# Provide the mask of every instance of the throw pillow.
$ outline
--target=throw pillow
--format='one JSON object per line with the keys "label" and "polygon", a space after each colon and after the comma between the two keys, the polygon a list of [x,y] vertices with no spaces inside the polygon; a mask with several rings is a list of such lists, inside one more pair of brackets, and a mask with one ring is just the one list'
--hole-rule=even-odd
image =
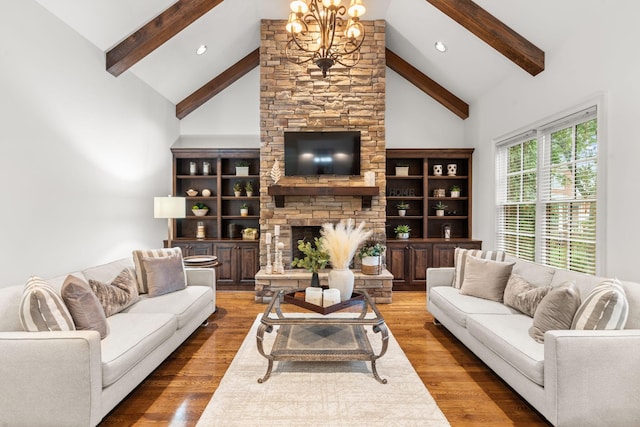
{"label": "throw pillow", "polygon": [[110,284],[106,284],[99,281],[90,279],[88,284],[97,297],[104,310],[105,315],[108,317],[121,311],[138,301],[139,295],[135,276],[131,269],[125,268]]}
{"label": "throw pillow", "polygon": [[186,288],[185,276],[182,258],[177,256],[172,256],[168,257],[157,258],[149,257],[143,257],[142,261],[147,277],[148,293],[149,297],[153,297],[180,290]]}
{"label": "throw pillow", "polygon": [[532,285],[520,276],[516,274],[512,274],[507,283],[504,293],[504,304],[532,317],[534,316],[536,309],[541,301],[552,288],[548,286],[540,287]]}
{"label": "throw pillow", "polygon": [[580,296],[578,290],[573,282],[570,282],[551,289],[541,301],[536,310],[533,319],[533,323],[529,330],[529,335],[536,341],[540,343],[544,343],[544,332],[551,330],[567,330],[571,328],[573,318],[580,304]]}
{"label": "throw pillow", "polygon": [[133,250],[133,256],[135,267],[139,293],[148,293],[147,274],[144,266],[142,260],[143,257],[152,258],[159,258],[171,256],[178,256],[182,259],[182,252],[180,248],[170,248],[166,249],[138,250]]}
{"label": "throw pillow", "polygon": [[623,329],[626,323],[629,311],[629,305],[621,283],[616,279],[611,279],[603,282],[592,290],[583,301],[576,313],[572,323],[571,329],[590,330]]}
{"label": "throw pillow", "polygon": [[33,276],[27,281],[20,304],[20,321],[25,331],[35,332],[38,331],[71,331],[75,329],[72,317],[62,299],[53,288],[40,278]]}
{"label": "throw pillow", "polygon": [[95,294],[87,283],[75,276],[69,275],[65,280],[62,286],[61,291],[62,297],[68,308],[75,324],[76,330],[94,330],[100,333],[101,338],[104,339],[108,334],[108,323],[103,308]]}
{"label": "throw pillow", "polygon": [[505,258],[505,253],[502,251],[493,251],[471,250],[456,248],[454,254],[454,272],[453,287],[460,289],[464,280],[467,255],[468,256],[473,256],[477,258],[485,259],[502,262]]}
{"label": "throw pillow", "polygon": [[500,302],[502,302],[504,291],[510,276],[514,263],[509,263],[494,261],[468,256],[465,263],[465,275],[460,290],[460,294],[468,295]]}

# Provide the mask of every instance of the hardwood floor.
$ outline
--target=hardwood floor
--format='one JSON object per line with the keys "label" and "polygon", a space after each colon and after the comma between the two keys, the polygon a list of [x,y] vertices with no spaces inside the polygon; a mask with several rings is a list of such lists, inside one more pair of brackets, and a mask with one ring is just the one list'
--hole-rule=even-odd
{"label": "hardwood floor", "polygon": [[[395,292],[392,304],[382,304],[378,306],[390,329],[452,426],[548,426],[544,419],[443,327],[432,325],[433,318],[425,309],[425,292]],[[208,325],[199,329],[103,420],[100,426],[194,426],[207,404],[257,315],[263,312],[267,305],[254,303],[252,292],[218,291],[217,296],[218,311],[211,317]]]}

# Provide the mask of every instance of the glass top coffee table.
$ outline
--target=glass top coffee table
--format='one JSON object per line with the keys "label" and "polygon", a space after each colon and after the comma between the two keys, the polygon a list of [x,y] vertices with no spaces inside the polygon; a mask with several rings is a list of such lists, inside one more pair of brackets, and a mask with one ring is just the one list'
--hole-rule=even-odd
{"label": "glass top coffee table", "polygon": [[[304,290],[289,292],[281,290],[272,300],[263,315],[257,333],[257,348],[260,354],[268,359],[267,373],[257,381],[262,383],[269,379],[275,361],[298,361],[302,362],[321,361],[325,362],[352,361],[370,361],[373,377],[381,383],[386,384],[387,380],[380,377],[377,372],[376,361],[386,353],[388,342],[388,329],[375,304],[366,293],[354,292],[351,299],[325,308],[304,302]],[[269,334],[275,332],[276,336],[270,349],[264,349],[265,332]],[[374,352],[370,339],[374,334],[380,338],[381,344],[379,352]]]}

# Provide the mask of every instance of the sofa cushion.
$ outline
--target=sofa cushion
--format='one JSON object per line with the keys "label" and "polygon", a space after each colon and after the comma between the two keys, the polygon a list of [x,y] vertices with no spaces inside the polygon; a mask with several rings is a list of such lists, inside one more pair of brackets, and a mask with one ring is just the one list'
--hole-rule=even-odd
{"label": "sofa cushion", "polygon": [[143,257],[141,262],[146,273],[146,282],[149,296],[154,297],[177,291],[186,288],[186,280],[182,257],[172,255],[172,256],[156,258],[152,257]]}
{"label": "sofa cushion", "polygon": [[107,318],[111,333],[101,342],[102,374],[103,388],[114,383],[175,333],[177,326],[177,319],[171,313],[153,313],[141,314],[119,313]]}
{"label": "sofa cushion", "polygon": [[517,370],[532,381],[541,386],[544,386],[544,345],[536,342],[529,337],[528,330],[533,322],[532,318],[522,314],[508,316],[500,315],[478,315],[469,315],[467,322],[467,329],[469,333]]}
{"label": "sofa cushion", "polygon": [[438,286],[430,289],[429,296],[430,302],[438,307],[453,319],[458,324],[463,327],[466,327],[468,314],[497,314],[501,315],[518,314],[518,311],[501,303],[493,301],[460,294],[459,290],[448,286]]}
{"label": "sofa cushion", "polygon": [[508,263],[493,261],[469,256],[466,258],[465,275],[460,289],[460,293],[500,302],[503,302],[503,294],[511,273],[514,263]]}
{"label": "sofa cushion", "polygon": [[37,332],[38,331],[71,331],[75,329],[72,317],[60,295],[42,279],[33,275],[26,283],[20,305],[19,315],[21,323],[25,331]]}
{"label": "sofa cushion", "polygon": [[82,270],[81,275],[88,284],[90,279],[104,283],[110,283],[126,268],[134,269],[133,258],[124,258],[107,263]]}
{"label": "sofa cushion", "polygon": [[129,313],[169,313],[174,314],[177,318],[178,323],[177,328],[180,329],[190,322],[192,319],[203,311],[205,307],[212,306],[213,290],[207,286],[188,286],[187,288],[173,293],[151,298],[147,295],[142,295],[139,301],[125,311]]}
{"label": "sofa cushion", "polygon": [[0,332],[15,331],[25,331],[20,321],[20,304],[23,294],[24,287],[19,285],[0,288]]}
{"label": "sofa cushion", "polygon": [[640,284],[635,282],[621,281],[622,286],[625,292],[626,297],[629,304],[629,313],[625,327],[625,329],[640,329]]}
{"label": "sofa cushion", "polygon": [[501,251],[499,251],[467,250],[469,249],[456,248],[454,252],[454,272],[453,287],[459,289],[463,283],[465,272],[467,256],[473,256],[477,258],[493,260],[494,261],[504,261],[505,253]]}
{"label": "sofa cushion", "polygon": [[139,297],[137,283],[134,272],[129,268],[125,268],[110,282],[104,283],[100,281],[91,279],[89,281],[89,285],[97,297],[104,310],[105,315],[108,317],[119,312],[133,304],[137,301]]}
{"label": "sofa cushion", "polygon": [[142,260],[143,257],[153,257],[157,258],[175,255],[182,258],[182,252],[180,248],[167,248],[165,249],[137,250],[133,250],[133,260],[135,265],[135,269],[137,277],[139,294],[148,293],[147,276]]}
{"label": "sofa cushion", "polygon": [[571,329],[572,322],[581,300],[579,293],[574,283],[570,282],[561,286],[554,288],[543,298],[538,307],[533,318],[533,323],[529,331],[530,336],[540,343],[544,342],[544,332],[551,330],[566,330]]}
{"label": "sofa cushion", "polygon": [[516,274],[520,276],[529,283],[537,287],[550,286],[555,275],[557,269],[547,266],[524,260],[512,256],[506,255],[504,262],[515,262],[512,272],[512,274]]}
{"label": "sofa cushion", "polygon": [[584,298],[574,317],[571,328],[582,330],[592,330],[623,329],[627,320],[629,308],[628,302],[621,284],[617,279],[612,279],[603,282]]}
{"label": "sofa cushion", "polygon": [[551,287],[547,286],[538,287],[531,284],[519,275],[512,274],[508,282],[504,292],[504,304],[514,308],[527,315],[533,317],[537,307],[546,294],[550,291]]}
{"label": "sofa cushion", "polygon": [[100,333],[101,338],[104,339],[108,334],[108,325],[104,310],[97,297],[88,284],[81,279],[70,275],[63,285],[61,291],[63,300],[70,312],[77,330],[94,330]]}

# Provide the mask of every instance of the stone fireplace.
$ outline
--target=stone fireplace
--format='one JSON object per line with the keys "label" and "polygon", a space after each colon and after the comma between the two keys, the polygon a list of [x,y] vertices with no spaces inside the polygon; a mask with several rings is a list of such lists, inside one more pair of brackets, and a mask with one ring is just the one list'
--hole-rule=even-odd
{"label": "stone fireplace", "polygon": [[[364,220],[367,228],[373,230],[375,236],[383,240],[385,236],[385,90],[385,21],[364,21],[366,35],[359,64],[351,69],[336,64],[325,79],[316,64],[295,65],[287,60],[284,53],[287,39],[284,20],[263,20],[261,24],[260,68],[260,115],[261,119],[260,176],[261,200],[260,226],[262,237],[267,232],[273,233],[275,224],[280,226],[280,241],[284,243],[283,260],[285,268],[290,268],[297,237],[291,227],[319,227],[326,222],[335,222],[352,218],[358,224]],[[268,195],[268,189],[273,183],[270,172],[276,159],[284,172],[284,131],[338,131],[356,130],[361,132],[361,176],[350,177],[342,176],[282,177],[277,184],[282,187],[364,187],[364,172],[375,173],[375,185],[379,190],[372,198],[370,207],[363,208],[363,198],[357,195],[325,195],[301,194],[284,196],[284,207],[277,207],[273,196]],[[264,266],[266,261],[264,242],[261,238],[260,265]]]}

